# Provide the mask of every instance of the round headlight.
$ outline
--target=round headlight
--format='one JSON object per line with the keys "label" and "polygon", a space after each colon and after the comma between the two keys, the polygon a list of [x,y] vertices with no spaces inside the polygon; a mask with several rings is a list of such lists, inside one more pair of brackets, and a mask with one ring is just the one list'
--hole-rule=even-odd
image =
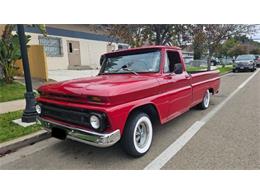
{"label": "round headlight", "polygon": [[41,114],[41,108],[39,104],[38,104],[34,107],[36,108],[36,112],[39,114]]}
{"label": "round headlight", "polygon": [[93,128],[96,129],[100,128],[100,121],[99,117],[98,117],[95,115],[91,115],[90,118],[90,123]]}

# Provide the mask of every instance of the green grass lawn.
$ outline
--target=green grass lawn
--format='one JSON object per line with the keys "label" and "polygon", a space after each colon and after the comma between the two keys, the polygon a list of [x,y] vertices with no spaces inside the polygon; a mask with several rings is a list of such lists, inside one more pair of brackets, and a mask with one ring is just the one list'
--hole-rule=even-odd
{"label": "green grass lawn", "polygon": [[15,82],[14,82],[11,84],[7,84],[2,80],[0,80],[0,102],[4,102],[13,100],[22,99],[24,98],[25,88],[25,86],[19,83]]}
{"label": "green grass lawn", "polygon": [[[207,69],[207,67],[203,66],[199,67],[193,66],[187,66],[187,72],[191,72],[190,73],[198,71],[206,71]],[[220,74],[222,74],[232,71],[233,67],[233,65],[226,65],[225,67],[221,67],[217,68],[220,72]]]}
{"label": "green grass lawn", "polygon": [[233,65],[227,65],[224,67],[219,67],[218,69],[220,72],[220,74],[225,74],[223,73],[231,72],[233,68]]}
{"label": "green grass lawn", "polygon": [[197,67],[199,66],[187,66],[187,68],[186,66],[187,72],[191,72],[202,71],[206,71],[207,69],[207,67],[203,66]]}
{"label": "green grass lawn", "polygon": [[12,120],[16,119],[21,118],[22,114],[22,111],[18,111],[14,112],[11,112],[3,114],[0,114],[0,143],[23,136],[31,133],[40,130],[41,126],[37,124],[27,127],[23,127],[13,123]]}

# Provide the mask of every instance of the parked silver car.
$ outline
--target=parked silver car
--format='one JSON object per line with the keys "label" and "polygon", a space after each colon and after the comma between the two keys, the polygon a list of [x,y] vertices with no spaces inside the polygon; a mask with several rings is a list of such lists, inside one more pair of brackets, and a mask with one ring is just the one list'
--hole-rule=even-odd
{"label": "parked silver car", "polygon": [[244,55],[240,55],[236,58],[234,67],[233,68],[233,72],[244,71],[248,71],[248,70],[253,72],[254,71],[256,70],[256,65],[255,56],[250,54],[246,54]]}

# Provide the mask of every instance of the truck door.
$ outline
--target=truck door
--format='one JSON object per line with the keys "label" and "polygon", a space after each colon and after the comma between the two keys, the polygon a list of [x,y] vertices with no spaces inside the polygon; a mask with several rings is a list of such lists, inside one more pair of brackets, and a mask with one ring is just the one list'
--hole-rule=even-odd
{"label": "truck door", "polygon": [[163,77],[165,79],[168,81],[167,87],[168,93],[167,91],[168,96],[169,110],[168,119],[174,118],[175,117],[181,114],[189,109],[192,101],[192,95],[191,78],[188,73],[184,70],[183,60],[181,59],[180,54],[178,51],[172,51],[170,50],[166,52],[166,56]]}

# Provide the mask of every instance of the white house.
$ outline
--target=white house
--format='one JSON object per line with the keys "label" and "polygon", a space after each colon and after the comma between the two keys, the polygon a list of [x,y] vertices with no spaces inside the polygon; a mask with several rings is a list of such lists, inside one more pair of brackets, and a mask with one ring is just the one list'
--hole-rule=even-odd
{"label": "white house", "polygon": [[26,34],[32,36],[29,44],[33,45],[38,44],[43,45],[46,53],[48,68],[49,70],[66,69],[99,69],[99,59],[101,54],[115,50],[119,48],[126,48],[129,46],[127,44],[119,43],[115,41],[112,37],[99,30],[99,32],[94,31],[90,29],[90,25],[79,25],[71,24],[67,25],[61,24],[51,25],[46,25],[47,37],[42,35],[37,27],[27,26],[26,25],[25,30]]}

